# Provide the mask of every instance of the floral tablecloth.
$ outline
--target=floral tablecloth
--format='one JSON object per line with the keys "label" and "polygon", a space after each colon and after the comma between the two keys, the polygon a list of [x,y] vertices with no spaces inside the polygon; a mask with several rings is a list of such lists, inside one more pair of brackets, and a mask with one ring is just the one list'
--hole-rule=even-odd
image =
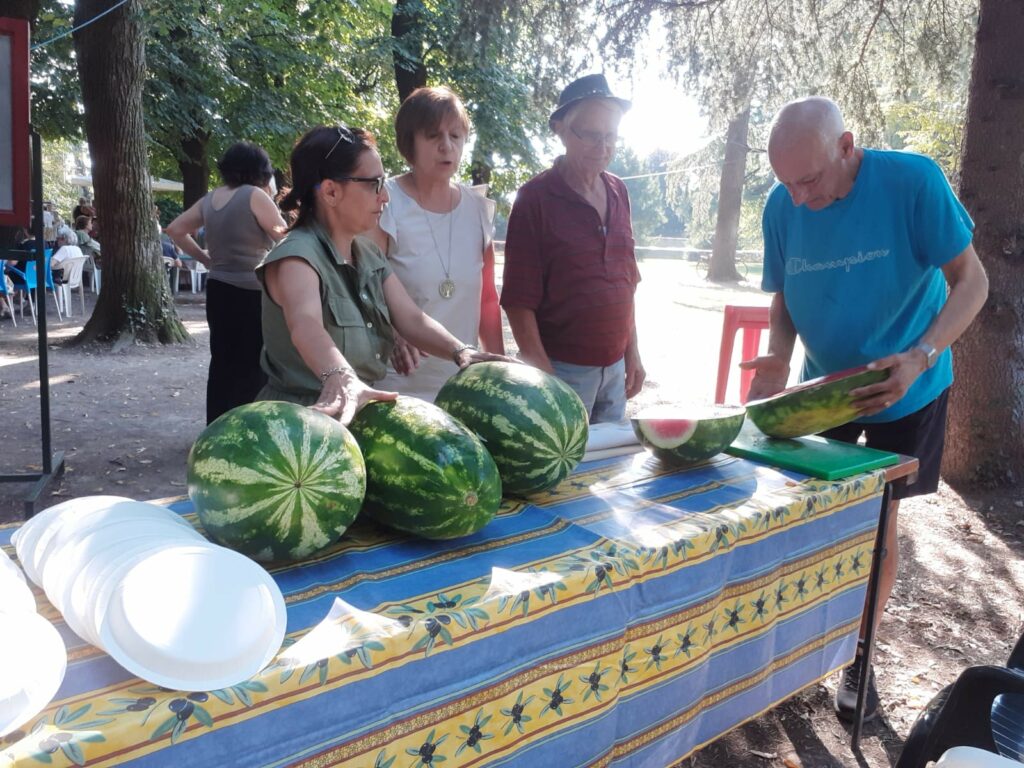
{"label": "floral tablecloth", "polygon": [[[279,656],[261,674],[233,688],[188,694],[156,688],[129,675],[108,656],[74,636],[39,591],[37,604],[67,639],[70,667],[52,705],[0,744],[0,765],[124,765],[355,766],[374,768],[429,766],[667,766],[845,664],[853,657],[884,483],[881,471],[834,482],[817,481],[724,455],[698,468],[674,470],[643,454],[586,463],[557,488],[524,502],[506,501],[494,522],[476,536],[443,544],[410,538],[360,522],[332,550],[302,564],[271,569],[288,602],[288,636]],[[0,527],[0,542],[9,553],[14,526]],[[167,503],[194,521],[188,499]]]}

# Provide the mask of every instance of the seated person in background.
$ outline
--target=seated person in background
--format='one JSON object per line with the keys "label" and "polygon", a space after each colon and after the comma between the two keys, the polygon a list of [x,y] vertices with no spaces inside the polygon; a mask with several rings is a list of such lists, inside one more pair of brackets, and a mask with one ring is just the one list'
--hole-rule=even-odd
{"label": "seated person in background", "polygon": [[175,245],[168,235],[162,233],[161,240],[162,257],[167,268],[177,267],[179,268],[183,267],[182,253]]}
{"label": "seated person in background", "polygon": [[[29,263],[26,257],[15,260],[7,260],[4,264],[4,271],[9,279],[12,286],[24,286],[24,279],[19,275],[10,271],[10,269],[14,269],[23,274]],[[15,245],[12,250],[31,252],[35,249],[35,240],[27,229],[23,228],[19,228],[15,240]]]}
{"label": "seated person in background", "polygon": [[75,224],[75,230],[77,238],[77,244],[82,251],[84,255],[94,255],[98,264],[101,251],[101,244],[95,240],[93,234],[92,219],[84,215],[77,218]]}
{"label": "seated person in background", "polygon": [[78,239],[76,233],[69,229],[64,229],[58,234],[57,243],[58,248],[53,254],[50,260],[50,264],[55,284],[64,282],[63,273],[63,263],[70,259],[85,256],[77,244]]}

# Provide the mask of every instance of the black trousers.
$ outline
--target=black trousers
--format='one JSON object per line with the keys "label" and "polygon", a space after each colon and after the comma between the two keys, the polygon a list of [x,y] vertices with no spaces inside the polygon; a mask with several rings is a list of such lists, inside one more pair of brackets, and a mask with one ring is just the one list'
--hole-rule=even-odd
{"label": "black trousers", "polygon": [[261,321],[262,291],[244,289],[210,278],[206,286],[206,307],[211,355],[208,378],[206,407],[208,424],[232,408],[252,402],[266,382],[266,377],[260,366],[260,356],[263,344]]}

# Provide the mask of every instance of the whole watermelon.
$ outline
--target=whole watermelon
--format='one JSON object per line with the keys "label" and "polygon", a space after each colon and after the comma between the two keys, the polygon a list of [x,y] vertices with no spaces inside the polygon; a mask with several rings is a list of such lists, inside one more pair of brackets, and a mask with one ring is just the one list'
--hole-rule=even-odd
{"label": "whole watermelon", "polygon": [[440,390],[434,402],[464,423],[481,437],[499,469],[506,494],[527,495],[554,487],[573,471],[585,454],[588,435],[588,413],[579,396],[566,384],[554,376],[528,365],[500,362],[484,362],[471,365],[455,374]]}
{"label": "whole watermelon", "polygon": [[849,391],[885,380],[889,374],[889,369],[877,370],[861,367],[810,380],[765,399],[747,403],[747,413],[752,422],[766,435],[779,438],[791,438],[814,434],[839,426],[855,419],[859,414]]}
{"label": "whole watermelon", "polygon": [[260,561],[297,560],[305,558],[335,543],[355,518],[363,502],[366,486],[366,474],[363,458],[353,436],[336,420],[309,408],[286,402],[264,401],[236,407],[211,423],[195,441],[188,458],[188,491],[203,526],[214,540]]}
{"label": "whole watermelon", "polygon": [[669,406],[656,406],[638,413],[632,420],[634,431],[640,441],[662,461],[679,466],[685,466],[702,462],[721,452],[734,441],[743,425],[746,410],[742,407],[684,408]]}
{"label": "whole watermelon", "polygon": [[358,412],[350,427],[364,455],[367,471],[366,513],[375,519],[397,529],[430,539],[450,539],[476,533],[494,518],[501,501],[501,480],[492,458],[476,435],[441,409],[417,398],[399,397],[395,402],[371,402]]}

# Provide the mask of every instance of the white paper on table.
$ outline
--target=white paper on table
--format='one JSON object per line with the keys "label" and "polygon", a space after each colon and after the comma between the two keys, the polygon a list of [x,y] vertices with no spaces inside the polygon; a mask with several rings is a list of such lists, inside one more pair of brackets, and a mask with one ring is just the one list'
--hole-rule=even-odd
{"label": "white paper on table", "polygon": [[587,461],[638,452],[642,449],[629,422],[619,422],[617,423],[600,423],[590,425],[587,448],[582,460]]}

